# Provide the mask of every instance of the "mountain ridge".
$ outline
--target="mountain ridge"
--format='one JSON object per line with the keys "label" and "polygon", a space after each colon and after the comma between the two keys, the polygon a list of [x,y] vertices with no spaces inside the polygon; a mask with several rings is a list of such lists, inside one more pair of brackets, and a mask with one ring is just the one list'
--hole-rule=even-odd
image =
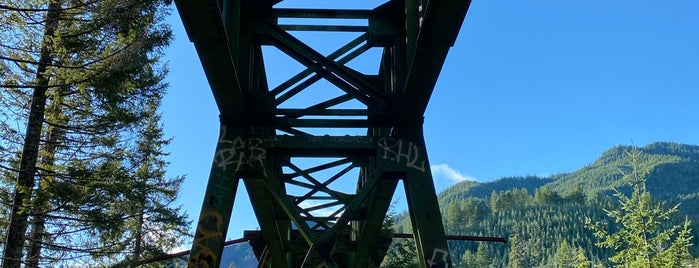
{"label": "mountain ridge", "polygon": [[[488,182],[477,182],[467,181],[456,184],[446,189],[439,194],[439,200],[444,202],[457,198],[477,197],[482,198],[488,197],[492,191],[498,192],[514,189],[525,189],[532,195],[536,189],[546,186],[559,193],[564,194],[578,187],[582,188],[586,196],[591,197],[599,195],[612,195],[615,189],[623,192],[628,190],[628,185],[623,179],[623,172],[630,171],[630,160],[629,153],[634,149],[640,152],[639,166],[648,172],[646,179],[648,191],[658,199],[669,202],[682,202],[684,209],[689,214],[699,216],[699,146],[672,142],[654,142],[641,147],[629,145],[618,145],[605,150],[599,157],[589,164],[569,173],[556,174],[548,177],[536,176],[512,176],[504,177]],[[686,208],[691,205],[683,203],[689,203],[698,209]]]}
{"label": "mountain ridge", "polygon": [[[699,146],[670,142],[656,142],[640,147],[625,145],[614,146],[606,150],[595,160],[575,171],[544,177],[533,176],[507,177],[488,182],[462,182],[444,190],[438,196],[446,234],[454,235],[498,236],[509,239],[508,244],[485,243],[483,248],[472,242],[448,241],[455,267],[474,267],[474,259],[478,255],[486,256],[492,267],[509,267],[512,258],[527,262],[526,267],[555,267],[563,244],[572,245],[578,255],[597,266],[610,267],[609,259],[615,250],[598,247],[596,235],[587,227],[586,222],[600,223],[612,229],[619,228],[618,223],[608,217],[607,212],[619,208],[618,198],[613,195],[619,192],[628,196],[631,189],[623,174],[632,171],[632,153],[639,153],[635,163],[638,170],[647,171],[646,189],[668,208],[680,203],[680,213],[676,213],[664,220],[664,225],[675,225],[683,223],[687,214],[692,219],[693,245],[699,244],[699,163]],[[401,213],[395,229],[400,232],[410,232],[410,224],[406,213]],[[689,249],[693,257],[699,256],[699,247],[694,246]]]}

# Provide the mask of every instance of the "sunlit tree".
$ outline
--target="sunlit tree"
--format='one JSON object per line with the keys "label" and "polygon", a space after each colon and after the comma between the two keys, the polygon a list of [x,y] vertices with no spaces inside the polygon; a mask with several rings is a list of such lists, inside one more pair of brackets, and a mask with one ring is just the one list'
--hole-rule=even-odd
{"label": "sunlit tree", "polygon": [[639,169],[640,152],[635,150],[628,152],[630,161],[630,172],[624,173],[625,179],[634,189],[629,197],[618,191],[614,194],[619,200],[619,205],[617,209],[606,211],[608,216],[616,223],[617,229],[611,229],[599,222],[593,223],[589,218],[585,221],[589,228],[594,231],[594,235],[599,238],[598,246],[613,249],[616,253],[609,259],[618,267],[682,267],[692,259],[689,250],[692,238],[689,219],[685,219],[684,224],[676,225],[671,224],[672,215],[678,211],[679,204],[668,208],[654,199],[645,187],[645,179],[648,171]]}
{"label": "sunlit tree", "polygon": [[0,0],[0,135],[1,205],[8,213],[3,223],[3,267],[14,268],[24,263],[26,267],[55,266],[58,261],[82,259],[91,264],[95,257],[120,255],[130,242],[123,235],[123,228],[128,221],[123,218],[131,207],[123,205],[131,188],[124,187],[137,170],[128,165],[128,157],[141,135],[139,125],[152,116],[154,104],[159,104],[167,86],[163,81],[167,69],[158,61],[163,48],[169,44],[172,33],[163,21],[168,12],[169,0]]}

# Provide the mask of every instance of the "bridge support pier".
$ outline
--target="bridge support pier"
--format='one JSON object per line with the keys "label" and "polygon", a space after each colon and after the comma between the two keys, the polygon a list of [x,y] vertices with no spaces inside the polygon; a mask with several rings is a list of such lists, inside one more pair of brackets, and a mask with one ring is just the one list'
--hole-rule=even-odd
{"label": "bridge support pier", "polygon": [[[283,1],[257,0],[176,0],[177,7],[189,35],[197,50],[221,114],[220,134],[189,261],[189,267],[218,267],[238,185],[242,180],[249,195],[266,244],[261,263],[274,267],[377,267],[385,253],[387,232],[382,232],[384,219],[399,181],[403,181],[421,267],[451,267],[451,261],[430,169],[422,128],[423,115],[449,47],[453,44],[470,2],[463,0],[392,0],[371,9],[316,9],[283,7]],[[306,33],[322,36],[328,33],[347,34],[350,40],[328,53],[302,41]],[[269,54],[294,60],[303,67],[290,77],[289,71],[270,67]],[[379,50],[376,72],[359,71],[349,66],[363,56]],[[351,22],[330,25],[322,23],[322,19],[338,19]],[[288,77],[281,82],[272,82],[280,77]]]}

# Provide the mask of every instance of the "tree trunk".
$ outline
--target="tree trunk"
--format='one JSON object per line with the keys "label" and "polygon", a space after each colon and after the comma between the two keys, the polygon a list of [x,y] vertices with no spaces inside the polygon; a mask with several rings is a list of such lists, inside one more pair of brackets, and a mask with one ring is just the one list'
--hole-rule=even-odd
{"label": "tree trunk", "polygon": [[28,215],[32,212],[25,207],[29,202],[35,183],[36,164],[38,160],[38,155],[47,100],[47,92],[50,79],[47,66],[52,63],[53,38],[59,21],[60,5],[59,0],[52,0],[49,4],[46,16],[46,26],[41,48],[39,62],[36,73],[36,85],[32,95],[29,118],[28,119],[17,181],[14,190],[14,195],[7,235],[3,256],[3,268],[19,268],[22,261],[22,255],[24,246]]}
{"label": "tree trunk", "polygon": [[32,232],[29,239],[29,252],[27,256],[27,263],[25,267],[30,268],[38,268],[41,257],[41,252],[45,230],[45,211],[48,206],[46,198],[46,193],[42,192],[41,184],[37,190],[36,205],[34,209],[36,213],[32,220]]}
{"label": "tree trunk", "polygon": [[[148,177],[143,178],[136,173],[136,179],[139,180],[137,184],[139,188],[137,191],[139,191],[138,202],[139,200],[138,207],[136,210],[137,216],[137,223],[135,227],[136,229],[134,232],[134,251],[132,259],[132,267],[136,268],[142,256],[143,246],[143,233],[144,229],[146,208],[147,196],[147,183]],[[149,166],[152,164],[148,160],[148,156],[143,159],[142,165]]]}
{"label": "tree trunk", "polygon": [[132,258],[132,267],[137,267],[136,263],[139,263],[141,257],[142,245],[143,228],[144,220],[144,215],[142,211],[138,216],[137,221],[138,219],[138,224],[137,224],[134,236],[134,250]]}
{"label": "tree trunk", "polygon": [[[32,232],[29,239],[29,250],[26,267],[33,268],[38,268],[41,257],[41,251],[45,234],[45,218],[49,208],[49,194],[45,192],[44,185],[49,185],[54,178],[53,174],[49,174],[52,171],[49,171],[41,176],[39,185],[36,191],[33,210],[32,227]],[[47,140],[41,155],[41,164],[45,170],[52,170],[55,164],[55,156],[59,143],[62,141],[65,134],[65,130],[55,125],[67,125],[67,120],[62,114],[61,104],[63,92],[60,89],[53,97],[45,116],[46,120],[54,124],[54,126],[49,126],[47,132]]]}

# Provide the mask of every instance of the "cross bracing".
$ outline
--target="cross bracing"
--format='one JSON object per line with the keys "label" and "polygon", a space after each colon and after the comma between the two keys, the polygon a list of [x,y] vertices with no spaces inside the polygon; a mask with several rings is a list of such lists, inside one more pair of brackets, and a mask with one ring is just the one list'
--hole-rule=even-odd
{"label": "cross bracing", "polygon": [[[381,226],[399,181],[403,181],[421,267],[449,267],[451,263],[431,175],[422,129],[423,116],[442,65],[464,19],[470,1],[428,0],[386,1],[366,9],[320,8],[299,7],[285,1],[223,0],[177,0],[176,4],[190,39],[195,46],[221,114],[221,131],[189,262],[189,267],[218,267],[238,183],[243,182],[250,197],[265,243],[261,264],[276,267],[377,267],[387,244],[382,239]],[[371,54],[376,66],[361,71],[352,64]],[[270,55],[292,62],[287,69],[271,65]],[[303,38],[309,36],[321,41],[322,48]],[[356,186],[348,188],[340,186],[350,180]]]}

